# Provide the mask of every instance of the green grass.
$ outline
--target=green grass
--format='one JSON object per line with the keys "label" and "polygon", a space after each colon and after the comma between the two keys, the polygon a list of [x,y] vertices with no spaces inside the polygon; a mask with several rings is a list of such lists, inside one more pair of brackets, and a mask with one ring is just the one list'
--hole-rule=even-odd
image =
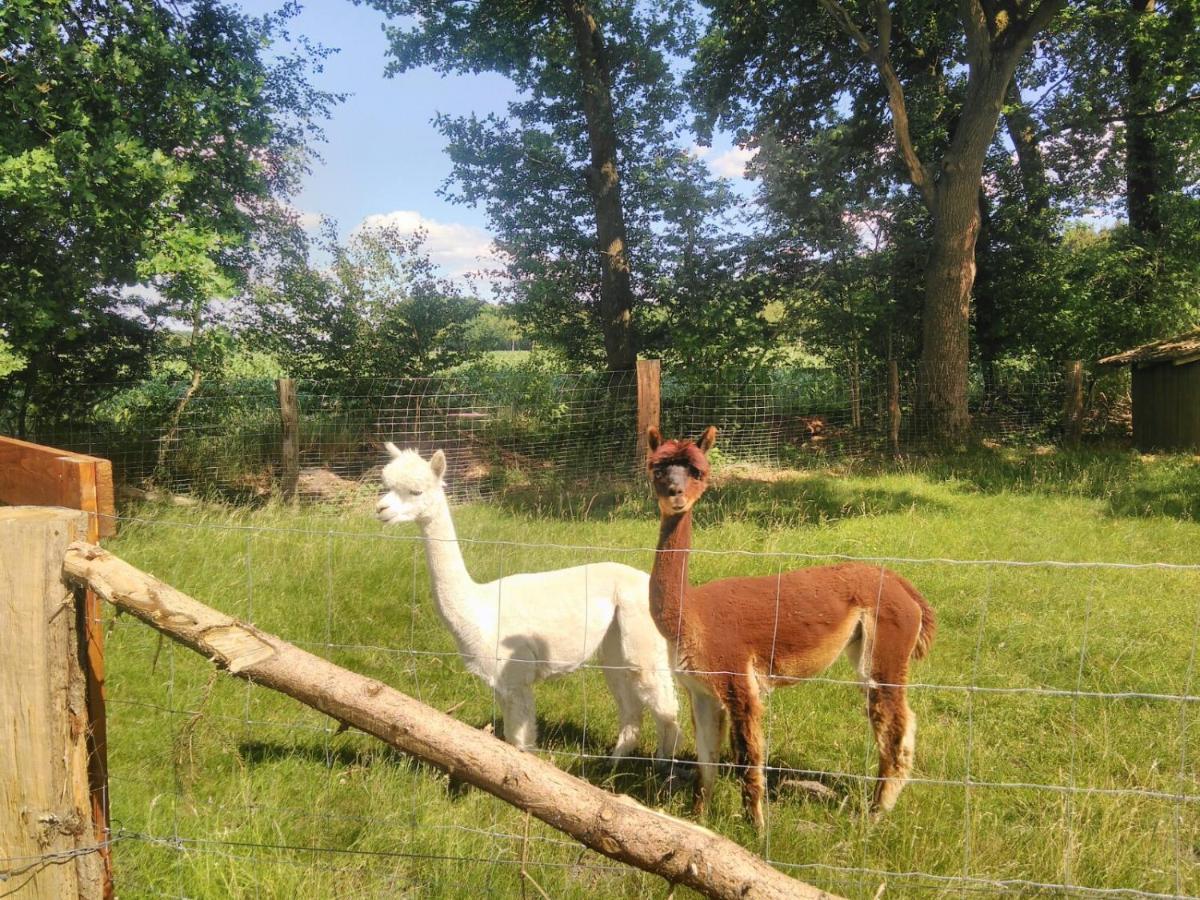
{"label": "green grass", "polygon": [[[906,563],[893,566],[917,583],[939,613],[940,629],[931,657],[914,669],[912,699],[918,718],[917,777],[891,816],[872,826],[863,811],[876,760],[860,696],[843,661],[821,681],[773,693],[767,723],[771,766],[819,772],[838,800],[821,801],[777,781],[769,803],[769,838],[756,836],[742,819],[736,778],[723,772],[708,825],[822,886],[851,897],[873,897],[881,880],[889,897],[964,895],[980,883],[943,881],[961,875],[979,879],[1200,894],[1199,803],[1128,791],[1197,795],[1196,705],[1158,699],[1075,696],[1070,692],[1192,694],[1200,572],[1163,569],[1102,569]],[[458,790],[442,775],[355,733],[334,734],[330,721],[273,693],[211,674],[209,664],[128,619],[118,619],[108,643],[113,820],[133,837],[116,844],[116,877],[121,896],[255,897],[516,896],[521,858],[550,897],[664,897],[662,880],[611,865],[534,820],[524,847],[525,816],[478,790]],[[691,571],[695,580],[809,564],[808,555],[1200,563],[1200,468],[1193,457],[1148,458],[1118,451],[1073,454],[997,451],[893,466],[861,466],[758,480],[729,467],[697,508],[697,550],[777,554],[696,553]],[[463,670],[430,604],[428,579],[414,526],[382,527],[364,509],[347,511],[137,507],[110,548],[189,594],[483,727],[495,718],[490,693]],[[609,558],[649,567],[657,520],[642,485],[515,492],[455,513],[475,579]],[[615,710],[598,672],[588,671],[538,688],[541,745],[559,766],[681,816],[689,810],[690,788],[636,761],[612,770],[602,758],[616,736]],[[513,546],[510,542],[610,547],[605,551]],[[1065,694],[965,690],[969,687],[1062,690]],[[648,720],[642,748],[649,752],[654,736]],[[934,877],[863,874],[863,869]]]}

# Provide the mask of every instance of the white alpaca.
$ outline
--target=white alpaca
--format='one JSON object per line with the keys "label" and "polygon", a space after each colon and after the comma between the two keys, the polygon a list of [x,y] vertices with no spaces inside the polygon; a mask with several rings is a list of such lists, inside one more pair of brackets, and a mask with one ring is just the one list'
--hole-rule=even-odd
{"label": "white alpaca", "polygon": [[597,655],[617,704],[620,727],[614,757],[632,754],[638,742],[644,704],[657,721],[660,758],[672,756],[679,740],[678,707],[666,645],[648,611],[648,574],[625,565],[607,562],[545,572],[510,575],[486,584],[475,584],[465,568],[443,487],[446,458],[440,449],[426,462],[415,451],[401,451],[388,442],[392,460],[381,473],[387,492],[377,504],[378,518],[389,523],[415,521],[422,530],[437,611],[453,635],[466,668],[492,687],[503,718],[505,740],[526,751],[537,744],[533,683],[575,670]]}

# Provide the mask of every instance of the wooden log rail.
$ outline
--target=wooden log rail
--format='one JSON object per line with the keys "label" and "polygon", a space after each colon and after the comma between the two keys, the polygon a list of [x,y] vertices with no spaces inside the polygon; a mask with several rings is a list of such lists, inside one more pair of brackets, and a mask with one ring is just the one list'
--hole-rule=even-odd
{"label": "wooden log rail", "polygon": [[371,678],[349,671],[204,605],[94,545],[76,542],[65,551],[64,576],[89,586],[110,603],[207,658],[231,674],[285,694],[439,768],[526,811],[605,856],[661,876],[672,884],[684,884],[710,897],[749,900],[773,898],[835,898],[821,890],[788,877],[745,848],[702,827],[653,810],[628,797],[611,794],[565,772],[532,754],[522,752]]}

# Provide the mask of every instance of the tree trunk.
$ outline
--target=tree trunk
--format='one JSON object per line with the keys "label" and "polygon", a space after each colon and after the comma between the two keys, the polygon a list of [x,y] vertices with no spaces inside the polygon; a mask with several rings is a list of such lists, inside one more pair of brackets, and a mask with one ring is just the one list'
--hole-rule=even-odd
{"label": "tree trunk", "polygon": [[930,437],[939,443],[957,444],[965,440],[970,426],[967,390],[969,355],[969,324],[971,293],[976,273],[975,248],[980,223],[978,201],[981,176],[957,175],[947,171],[939,181],[933,211],[933,230],[930,253],[925,272],[926,295],[923,313],[923,338],[921,364],[922,404],[930,429]]}
{"label": "tree trunk", "polygon": [[1044,161],[1037,137],[1037,126],[1021,96],[1018,82],[1015,74],[1009,85],[1005,103],[1005,121],[1006,129],[1015,149],[1023,189],[1026,196],[1027,208],[1031,213],[1039,216],[1049,209],[1049,188]]}
{"label": "tree trunk", "polygon": [[563,0],[563,7],[574,34],[576,68],[581,80],[581,99],[586,119],[591,162],[587,172],[588,184],[593,200],[601,275],[600,292],[600,319],[608,368],[612,371],[632,370],[637,362],[632,326],[633,299],[617,155],[617,137],[611,92],[610,75],[602,33],[586,0]]}
{"label": "tree trunk", "polygon": [[[1126,188],[1127,210],[1130,226],[1139,238],[1154,237],[1161,233],[1163,226],[1161,212],[1161,163],[1154,116],[1144,115],[1153,110],[1155,105],[1154,69],[1143,42],[1138,38],[1142,23],[1135,21],[1129,33],[1126,51],[1126,74],[1128,87],[1126,129]],[[1157,0],[1129,0],[1135,18],[1156,15]]]}
{"label": "tree trunk", "polygon": [[923,315],[923,339],[921,365],[922,403],[933,440],[950,446],[963,443],[971,427],[968,405],[970,298],[976,275],[976,244],[981,224],[980,203],[984,159],[996,132],[1002,107],[1018,57],[1011,50],[1006,53],[991,52],[973,64],[964,103],[928,204],[933,222],[930,253],[925,272],[926,297]]}
{"label": "tree trunk", "polygon": [[194,368],[189,384],[173,412],[168,428],[160,440],[153,477],[156,480],[166,474],[166,462],[178,433],[180,422],[187,407],[200,386],[202,378],[202,374],[200,368]]}

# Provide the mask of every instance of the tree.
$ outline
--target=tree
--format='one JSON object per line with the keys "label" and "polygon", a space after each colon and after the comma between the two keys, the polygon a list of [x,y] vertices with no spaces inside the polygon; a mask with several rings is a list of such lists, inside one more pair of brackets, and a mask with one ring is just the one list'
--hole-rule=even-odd
{"label": "tree", "polygon": [[211,317],[211,300],[237,293],[259,254],[263,232],[296,223],[279,204],[295,187],[307,161],[307,142],[320,137],[319,121],[338,97],[312,89],[307,79],[328,52],[301,40],[297,49],[269,59],[297,6],[256,20],[217,0],[163,4],[146,0],[54,0],[38,3],[7,3],[0,10],[0,87],[7,115],[0,121],[0,318],[0,331],[22,365],[0,381],[0,394],[16,400],[21,430],[32,403],[52,419],[67,414],[66,399],[89,404],[92,393],[67,396],[62,380],[86,362],[89,385],[142,372],[157,330],[172,320],[200,330]]}
{"label": "tree", "polygon": [[1125,216],[1128,226],[1113,232],[1105,246],[1120,257],[1110,269],[1125,273],[1113,286],[1116,291],[1133,291],[1129,305],[1118,292],[1109,296],[1130,313],[1119,339],[1136,342],[1158,335],[1179,319],[1197,287],[1197,270],[1193,243],[1198,203],[1193,188],[1200,178],[1200,53],[1200,3],[1190,0],[1162,4],[1148,0],[1104,0],[1075,9],[1068,25],[1053,34],[1043,54],[1048,62],[1030,73],[1029,83],[1042,93],[1036,116],[1051,167],[1073,186],[1073,205]]}
{"label": "tree", "polygon": [[[702,45],[695,77],[709,122],[723,120],[739,129],[748,141],[772,130],[778,139],[802,142],[828,127],[864,126],[869,112],[886,107],[901,171],[929,213],[931,227],[922,324],[922,396],[935,434],[951,443],[961,440],[969,427],[967,400],[970,313],[984,164],[1014,72],[1036,38],[1065,6],[1067,0],[960,0],[956,8],[941,4],[876,2],[847,4],[832,0],[796,3],[776,0],[748,8],[734,0],[709,0],[713,24]],[[913,122],[942,125],[932,133],[913,128]],[[859,58],[844,52],[847,35]]]}
{"label": "tree", "polygon": [[612,371],[634,368],[638,323],[654,273],[642,258],[661,224],[666,181],[677,175],[697,175],[674,142],[682,99],[671,70],[671,55],[687,45],[691,32],[687,3],[638,3],[631,0],[483,0],[469,4],[445,0],[367,0],[392,17],[412,16],[412,24],[390,26],[392,75],[426,64],[441,72],[495,71],[511,79],[522,94],[503,117],[438,119],[454,167],[448,194],[458,202],[485,204],[499,247],[509,255],[510,297],[519,316],[538,339],[552,338],[576,359],[595,360],[593,333],[603,336],[602,364]]}
{"label": "tree", "polygon": [[406,235],[389,226],[359,231],[345,246],[338,241],[333,223],[327,222],[316,249],[332,262],[326,267],[313,266],[306,260],[289,260],[275,272],[259,281],[244,331],[252,342],[275,354],[288,371],[303,371],[308,377],[348,382],[368,378],[398,378],[427,376],[473,359],[483,351],[470,340],[469,330],[486,304],[463,294],[439,276],[423,247],[425,234]]}

